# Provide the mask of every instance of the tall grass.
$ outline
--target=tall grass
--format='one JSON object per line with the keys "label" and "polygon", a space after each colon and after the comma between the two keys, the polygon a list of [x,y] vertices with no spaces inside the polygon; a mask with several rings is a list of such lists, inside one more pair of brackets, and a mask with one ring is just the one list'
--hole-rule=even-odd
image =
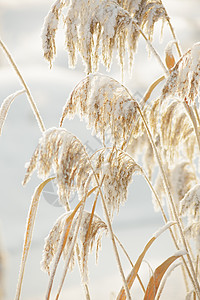
{"label": "tall grass", "polygon": [[[0,40],[0,46],[15,70],[24,88],[5,99],[0,110],[0,133],[11,103],[18,95],[25,91],[42,134],[28,165],[23,184],[25,185],[35,170],[42,182],[35,190],[29,210],[21,263],[15,299],[20,299],[24,272],[32,237],[40,196],[45,185],[53,179],[57,184],[59,200],[65,211],[56,221],[45,241],[41,265],[41,269],[49,275],[49,283],[46,289],[46,299],[50,299],[58,265],[62,255],[64,262],[64,267],[61,281],[57,288],[56,299],[59,299],[68,270],[72,269],[76,260],[78,264],[85,298],[91,300],[88,271],[88,257],[95,244],[97,255],[103,234],[109,234],[121,279],[117,299],[135,299],[131,289],[136,278],[139,280],[144,300],[160,299],[167,279],[176,267],[181,266],[185,284],[185,292],[187,299],[200,299],[199,253],[200,249],[200,190],[198,166],[199,162],[200,138],[199,132],[200,120],[199,113],[200,43],[193,44],[183,55],[170,20],[162,1],[157,0],[135,1],[131,0],[95,1],[73,0],[69,1],[57,0],[52,6],[44,22],[42,33],[44,56],[52,67],[56,52],[56,35],[59,23],[63,21],[65,32],[65,46],[68,53],[70,66],[75,67],[77,62],[77,56],[80,55],[85,66],[86,77],[78,83],[69,96],[57,127],[45,129],[44,123],[28,87],[4,43]],[[138,257],[130,258],[126,250],[113,231],[112,222],[127,199],[128,188],[131,183],[133,174],[138,174],[143,176],[152,193],[152,204],[163,216],[163,227],[153,234]],[[129,90],[120,82],[106,75],[97,73],[100,63],[104,64],[109,71],[114,55],[117,51],[123,79],[126,52],[128,52],[129,66],[131,70],[139,39],[144,39],[150,52],[154,55],[164,75],[152,83],[140,102],[136,101]],[[139,271],[147,251],[151,251],[151,246],[166,229],[170,235],[177,252],[172,254],[157,267],[145,286],[139,276]],[[65,118],[73,118],[78,115],[101,141],[102,146],[91,155],[81,141],[64,127]],[[152,44],[155,23],[160,20],[168,26],[172,39],[166,46],[164,63]],[[126,275],[119,252],[119,246],[130,262],[130,272]],[[160,96],[154,100],[151,95],[162,81]],[[76,192],[79,200],[75,207],[70,205],[70,198]],[[102,204],[103,216],[96,215],[97,202]],[[85,210],[86,202],[90,204],[90,211]],[[110,134],[110,140],[108,145],[105,136]],[[53,170],[55,177],[49,177]]]}

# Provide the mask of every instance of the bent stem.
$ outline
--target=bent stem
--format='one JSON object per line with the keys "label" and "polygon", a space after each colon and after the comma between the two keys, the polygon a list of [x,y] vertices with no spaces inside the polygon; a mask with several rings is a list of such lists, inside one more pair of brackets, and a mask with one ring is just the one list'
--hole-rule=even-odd
{"label": "bent stem", "polygon": [[186,239],[185,238],[182,226],[180,221],[178,215],[177,209],[173,200],[169,186],[168,180],[160,157],[148,126],[144,116],[139,106],[137,104],[137,108],[140,115],[143,121],[145,128],[156,157],[163,179],[164,184],[169,201],[173,214],[174,219],[177,223],[178,228],[179,230],[180,236],[184,246],[187,253],[188,264],[189,264],[192,275],[193,280],[192,281],[193,284],[196,292],[199,299],[200,300],[200,288],[196,275],[192,260],[189,251]]}
{"label": "bent stem", "polygon": [[[127,252],[122,244],[116,235],[115,234],[115,239],[116,239],[119,245],[126,256],[132,267],[133,269],[134,267],[134,265],[131,260]],[[144,293],[145,293],[145,288],[139,275],[138,273],[136,276]]]}
{"label": "bent stem", "polygon": [[155,49],[152,44],[146,36],[142,30],[132,18],[133,23],[137,30],[138,30],[145,40],[151,51],[158,61],[164,72],[166,76],[167,78],[169,74],[169,72],[167,68],[166,68],[159,55]]}
{"label": "bent stem", "polygon": [[165,9],[166,15],[166,19],[168,23],[170,30],[175,41],[175,44],[179,55],[181,58],[182,54],[179,46],[178,40],[175,33],[174,29],[171,23],[170,18],[166,10],[166,7]]}
{"label": "bent stem", "polygon": [[16,64],[9,51],[1,39],[0,40],[0,45],[2,49],[6,55],[9,61],[13,67],[22,84],[26,91],[27,96],[32,109],[38,124],[42,132],[46,131],[45,130],[45,127],[34,100],[29,89],[22,76]]}

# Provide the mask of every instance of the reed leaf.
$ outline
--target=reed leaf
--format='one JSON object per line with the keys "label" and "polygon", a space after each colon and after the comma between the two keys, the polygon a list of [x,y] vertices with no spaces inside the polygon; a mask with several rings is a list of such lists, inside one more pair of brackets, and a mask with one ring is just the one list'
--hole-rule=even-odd
{"label": "reed leaf", "polygon": [[25,91],[24,89],[19,91],[18,91],[12,94],[5,99],[1,105],[0,110],[0,135],[2,134],[2,130],[8,113],[10,107],[15,98],[20,95],[26,92]]}
{"label": "reed leaf", "polygon": [[146,292],[143,300],[154,300],[156,296],[160,283],[164,275],[171,264],[180,257],[187,253],[184,251],[180,251],[176,254],[170,257],[166,260],[158,267],[156,269],[150,280],[146,289]]}
{"label": "reed leaf", "polygon": [[[176,223],[172,222],[168,222],[167,224],[162,227],[159,231],[155,233],[153,237],[149,240],[144,249],[137,260],[134,267],[127,278],[127,282],[129,290],[131,288],[134,282],[140,268],[142,262],[146,253],[156,239],[166,230],[170,227]],[[123,287],[120,291],[120,292],[118,295],[117,300],[125,300],[126,298],[126,296],[124,288]]]}
{"label": "reed leaf", "polygon": [[17,287],[16,291],[15,300],[19,300],[20,298],[21,291],[23,278],[26,263],[29,251],[31,244],[33,232],[35,221],[37,210],[39,203],[41,193],[46,184],[55,178],[56,177],[51,177],[40,184],[35,190],[32,200],[29,210],[25,234],[23,249],[21,261],[19,274]]}

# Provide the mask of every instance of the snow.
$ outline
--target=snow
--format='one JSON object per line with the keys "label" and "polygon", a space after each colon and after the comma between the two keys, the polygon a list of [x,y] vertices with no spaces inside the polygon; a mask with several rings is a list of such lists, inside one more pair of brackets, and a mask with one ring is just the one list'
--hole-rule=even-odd
{"label": "snow", "polygon": [[[1,22],[0,26],[1,36],[9,48],[30,88],[45,123],[46,128],[58,126],[63,107],[72,89],[86,75],[82,72],[84,68],[79,58],[76,70],[69,70],[67,64],[67,55],[63,50],[63,33],[57,35],[57,55],[54,66],[51,71],[43,58],[40,34],[43,23],[53,1],[45,0],[1,0],[0,6],[1,12]],[[20,262],[26,219],[31,198],[34,190],[40,181],[34,176],[24,189],[21,185],[25,172],[24,163],[29,160],[37,144],[41,134],[28,103],[25,95],[21,95],[18,100],[13,102],[7,117],[0,140],[0,171],[1,207],[0,211],[1,229],[4,247],[7,254],[6,273],[6,279],[7,283],[5,300],[13,299],[15,291]],[[115,218],[113,223],[114,231],[123,243],[134,262],[153,233],[164,224],[159,214],[154,213],[151,201],[151,194],[141,177],[134,177],[127,203],[120,210],[120,214]],[[33,234],[33,241],[27,263],[22,291],[22,300],[41,300],[44,296],[48,282],[48,276],[40,270],[40,264],[45,238],[59,216],[64,213],[63,208],[51,206],[43,195],[39,205],[35,228]],[[122,284],[113,255],[112,245],[108,238],[103,238],[98,266],[95,266],[93,256],[89,261],[92,299],[108,299],[116,296]],[[188,49],[199,37],[199,5],[198,1],[179,1],[166,0],[167,9],[179,37],[181,38],[183,48]],[[145,44],[141,42],[139,46],[140,55],[136,56],[132,79],[125,75],[125,83],[133,93],[143,94],[152,81],[162,74],[162,71],[153,58],[149,62],[146,58]],[[0,50],[0,103],[11,94],[22,88],[15,74]],[[146,258],[154,268],[175,252],[170,239],[166,233],[158,239],[147,254]],[[67,130],[80,138],[82,142],[88,145],[94,150],[99,146],[99,141],[89,135],[84,123],[76,118],[72,121],[65,121],[64,126]],[[61,300],[67,297],[74,300],[83,299],[79,273],[77,267],[67,278]],[[163,295],[162,300],[174,299],[183,300],[184,284],[176,269],[175,275],[169,278],[169,283]],[[120,80],[120,67],[116,64],[111,70],[111,75]],[[141,270],[141,276],[148,280],[148,270],[144,264]],[[122,261],[127,274],[131,269],[122,255]],[[140,288],[136,285],[133,289],[134,294],[141,296]],[[160,47],[163,54],[166,42],[161,47],[156,39],[155,45]],[[98,215],[103,213],[99,202],[97,208]],[[57,273],[62,273],[62,265]],[[100,72],[106,72],[102,66]],[[56,288],[59,281],[55,281]]]}
{"label": "snow", "polygon": [[166,225],[159,229],[153,236],[156,238],[157,238],[165,231],[173,225],[177,224],[175,223],[177,222],[169,221]]}

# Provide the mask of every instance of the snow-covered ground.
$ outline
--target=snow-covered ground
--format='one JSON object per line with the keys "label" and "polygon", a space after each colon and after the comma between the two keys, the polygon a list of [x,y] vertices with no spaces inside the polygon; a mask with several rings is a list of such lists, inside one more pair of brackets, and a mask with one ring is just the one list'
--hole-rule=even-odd
{"label": "snow-covered ground", "polygon": [[[64,40],[62,30],[58,35],[57,41],[58,47],[58,55],[54,66],[51,71],[43,58],[40,34],[44,19],[52,2],[45,0],[0,0],[0,34],[13,56],[31,90],[44,121],[46,128],[58,125],[62,110],[69,93],[84,76],[84,69],[80,60],[75,70],[69,70],[67,63],[67,54],[63,49],[62,44]],[[27,214],[32,194],[39,181],[35,174],[24,189],[21,184],[25,171],[24,166],[31,156],[40,136],[39,130],[25,96],[21,95],[13,103],[6,121],[0,141],[0,211],[1,233],[6,254],[6,299],[13,299],[17,280]],[[139,177],[134,177],[129,193],[129,198],[125,206],[120,210],[120,214],[114,220],[113,227],[116,234],[124,244],[134,262],[137,258],[145,244],[152,235],[163,223],[160,214],[154,212],[151,202],[151,195],[144,181]],[[43,299],[48,281],[48,276],[39,270],[44,240],[55,221],[63,212],[63,208],[51,205],[48,196],[43,195],[41,199],[34,232],[33,241],[25,273],[22,294],[22,299],[27,300]],[[104,238],[102,244],[98,266],[94,265],[94,257],[91,255],[90,264],[91,294],[93,299],[113,299],[121,287],[121,281],[116,265],[111,243],[108,238]],[[166,6],[184,51],[200,38],[199,1],[191,1],[181,0],[177,1],[167,0],[163,1]],[[136,57],[132,79],[125,75],[125,82],[135,96],[142,95],[150,83],[163,73],[155,59],[148,60],[144,43],[142,41],[139,45],[139,53]],[[10,94],[21,88],[16,75],[0,50],[0,103]],[[169,256],[173,254],[175,250],[167,233],[164,233],[146,255],[146,261],[154,268]],[[61,299],[83,299],[78,270],[76,267],[74,272],[68,275]],[[169,280],[162,299],[183,299],[184,288],[181,276],[177,269]],[[80,138],[83,142],[94,150],[98,145],[98,141],[91,137],[84,124],[76,120],[64,122],[65,127]],[[143,262],[141,276],[146,283],[150,275],[148,264]],[[164,45],[159,45],[157,36],[154,44],[159,47],[161,55],[163,53],[165,42],[170,36],[166,29],[164,35]],[[120,68],[116,64],[111,71],[111,75],[120,80]],[[136,285],[133,289],[134,299],[141,299],[140,288]],[[127,274],[130,269],[126,260],[122,259]],[[101,213],[100,204],[97,210]],[[105,72],[103,66],[100,71]],[[159,36],[159,30],[155,35]]]}

